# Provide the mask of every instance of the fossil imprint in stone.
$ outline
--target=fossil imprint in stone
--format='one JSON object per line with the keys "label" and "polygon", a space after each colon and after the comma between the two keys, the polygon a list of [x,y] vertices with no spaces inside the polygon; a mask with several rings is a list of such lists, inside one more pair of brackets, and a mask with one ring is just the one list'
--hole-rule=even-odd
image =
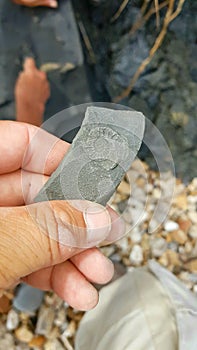
{"label": "fossil imprint in stone", "polygon": [[40,191],[35,199],[36,203],[40,201],[55,200],[84,199],[92,201],[105,205],[112,195],[136,156],[142,142],[145,128],[145,118],[142,113],[134,111],[122,110],[114,110],[106,108],[96,107],[91,106],[87,108],[83,122],[79,131],[74,139],[70,149],[59,166],[48,181]]}

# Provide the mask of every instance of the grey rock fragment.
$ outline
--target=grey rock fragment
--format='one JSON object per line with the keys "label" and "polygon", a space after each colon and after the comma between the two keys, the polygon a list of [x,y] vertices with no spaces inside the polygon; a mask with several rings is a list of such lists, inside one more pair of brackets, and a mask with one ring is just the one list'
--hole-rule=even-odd
{"label": "grey rock fragment", "polygon": [[19,289],[17,294],[15,298],[14,297],[13,305],[16,309],[20,311],[29,313],[30,314],[35,312],[40,306],[42,302],[44,293],[41,290],[37,289],[25,284],[22,284]]}
{"label": "grey rock fragment", "polygon": [[106,205],[125,173],[129,168],[137,153],[141,145],[144,133],[145,119],[143,115],[139,112],[134,111],[116,110],[91,106],[87,108],[81,128],[74,140],[71,148],[57,169],[36,197],[34,201],[61,200],[84,199],[97,202],[103,205]]}

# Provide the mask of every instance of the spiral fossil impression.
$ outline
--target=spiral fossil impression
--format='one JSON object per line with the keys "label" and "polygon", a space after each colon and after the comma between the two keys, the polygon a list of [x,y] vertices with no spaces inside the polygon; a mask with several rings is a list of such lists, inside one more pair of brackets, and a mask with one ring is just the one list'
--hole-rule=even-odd
{"label": "spiral fossil impression", "polygon": [[87,108],[81,128],[73,141],[71,148],[55,172],[41,190],[35,199],[36,202],[41,201],[63,199],[84,199],[93,201],[105,205],[110,198],[134,159],[141,145],[144,133],[145,123],[145,118],[140,112],[124,110],[114,110],[106,108],[96,107],[91,106]]}

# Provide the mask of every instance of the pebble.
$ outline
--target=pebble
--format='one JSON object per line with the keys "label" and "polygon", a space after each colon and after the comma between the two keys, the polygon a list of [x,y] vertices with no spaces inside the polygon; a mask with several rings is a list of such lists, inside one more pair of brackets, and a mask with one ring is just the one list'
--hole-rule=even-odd
{"label": "pebble", "polygon": [[62,338],[61,336],[61,341],[62,341],[66,349],[67,350],[74,350],[74,349],[67,338]]}
{"label": "pebble", "polygon": [[16,329],[18,327],[19,323],[19,317],[18,313],[14,310],[12,310],[14,309],[10,310],[7,316],[6,328],[11,331]]}
{"label": "pebble", "polygon": [[37,348],[41,348],[44,344],[46,342],[46,338],[43,336],[35,336],[29,343],[29,345],[28,343],[29,347]]}
{"label": "pebble", "polygon": [[185,209],[186,211],[188,207],[188,203],[186,194],[184,193],[185,194],[181,194],[175,197],[173,203],[174,201],[174,205],[175,203],[177,207],[185,211]]}
{"label": "pebble", "polygon": [[18,340],[22,342],[29,343],[33,338],[33,333],[25,326],[21,326],[21,327],[15,330],[15,335]]}
{"label": "pebble", "polygon": [[193,291],[196,295],[197,294],[197,284],[193,286]]}
{"label": "pebble", "polygon": [[127,254],[129,250],[128,240],[127,237],[123,237],[123,238],[117,241],[117,245],[122,252],[122,254]]}
{"label": "pebble", "polygon": [[29,313],[30,314],[35,311],[39,308],[42,302],[44,293],[41,290],[37,289],[25,284],[21,284],[18,291],[13,303],[14,306],[17,310]]}
{"label": "pebble", "polygon": [[134,228],[131,232],[130,236],[133,243],[140,243],[142,239],[142,235],[141,234],[137,228]]}
{"label": "pebble", "polygon": [[188,202],[192,204],[196,204],[197,202],[197,196],[188,196],[187,198]]}
{"label": "pebble", "polygon": [[194,259],[185,264],[185,266],[188,270],[192,272],[197,273],[197,259]]}
{"label": "pebble", "polygon": [[117,190],[119,193],[128,195],[129,197],[130,192],[131,188],[130,190],[130,186],[126,181],[122,181],[118,187]]}
{"label": "pebble", "polygon": [[186,243],[184,242],[186,242],[188,238],[184,231],[180,230],[175,230],[177,231],[174,231],[171,233],[172,239],[173,240],[177,242],[182,245]]}
{"label": "pebble", "polygon": [[177,267],[181,266],[181,262],[180,262],[178,253],[174,251],[170,250],[168,250],[164,253],[166,253],[167,261],[168,259],[168,264],[169,266],[173,266]]}
{"label": "pebble", "polygon": [[155,239],[151,240],[150,245],[151,243],[151,251],[153,256],[156,257],[160,257],[167,249],[167,245],[168,247],[166,240],[163,238],[153,238]]}
{"label": "pebble", "polygon": [[195,211],[190,211],[188,214],[188,216],[193,223],[196,224],[197,224],[197,212]]}
{"label": "pebble", "polygon": [[188,254],[192,252],[193,246],[191,242],[187,241],[185,244],[185,252]]}
{"label": "pebble", "polygon": [[43,305],[40,309],[36,326],[36,334],[47,336],[51,331],[52,329],[55,315],[54,311],[50,306],[50,308]]}
{"label": "pebble", "polygon": [[173,241],[169,243],[168,244],[168,249],[172,250],[176,252],[178,251],[178,247],[179,247],[177,242],[173,242]]}
{"label": "pebble", "polygon": [[52,339],[54,340],[47,341],[44,345],[44,350],[65,350],[65,349],[58,339]]}
{"label": "pebble", "polygon": [[161,193],[162,193],[160,189],[158,188],[154,188],[152,194],[154,197],[154,198],[159,199],[161,197]]}
{"label": "pebble", "polygon": [[193,284],[197,284],[197,274],[195,273],[190,273],[187,271],[181,271],[181,272],[178,277],[182,280],[185,281],[189,281],[193,283]]}
{"label": "pebble", "polygon": [[68,326],[61,336],[61,338],[71,338],[74,334],[76,330],[76,322],[72,320],[69,324]]}
{"label": "pebble", "polygon": [[167,232],[171,232],[179,229],[179,226],[177,222],[170,220],[166,221],[164,224],[164,228]]}
{"label": "pebble", "polygon": [[54,320],[54,324],[59,327],[65,323],[66,321],[66,310],[63,308],[59,310],[56,315]]}
{"label": "pebble", "polygon": [[178,219],[177,221],[179,226],[181,230],[185,232],[187,234],[191,226],[192,225],[191,220],[187,219]]}
{"label": "pebble", "polygon": [[190,237],[194,239],[197,239],[197,225],[193,225],[190,229],[188,234],[189,234]]}
{"label": "pebble", "polygon": [[14,341],[14,339],[12,335],[8,333],[5,333],[2,338],[1,336],[0,345],[0,350],[15,350]]}
{"label": "pebble", "polygon": [[136,266],[140,265],[142,263],[143,259],[143,253],[142,248],[141,246],[136,244],[137,245],[134,245],[131,252],[129,256],[129,258],[132,264],[134,264]]}

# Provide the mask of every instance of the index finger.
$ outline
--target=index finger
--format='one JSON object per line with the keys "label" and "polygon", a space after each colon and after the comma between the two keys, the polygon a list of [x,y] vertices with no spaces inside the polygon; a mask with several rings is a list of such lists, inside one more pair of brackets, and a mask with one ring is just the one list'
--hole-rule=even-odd
{"label": "index finger", "polygon": [[29,124],[12,121],[0,121],[0,153],[1,157],[0,168],[0,174],[3,174],[13,172],[21,168],[30,172],[50,175],[57,167],[68,150],[70,145],[66,142],[60,139],[38,127]]}
{"label": "index finger", "polygon": [[26,58],[24,62],[23,67],[24,71],[31,71],[35,69],[36,69],[36,64],[34,59],[29,57],[30,58]]}

